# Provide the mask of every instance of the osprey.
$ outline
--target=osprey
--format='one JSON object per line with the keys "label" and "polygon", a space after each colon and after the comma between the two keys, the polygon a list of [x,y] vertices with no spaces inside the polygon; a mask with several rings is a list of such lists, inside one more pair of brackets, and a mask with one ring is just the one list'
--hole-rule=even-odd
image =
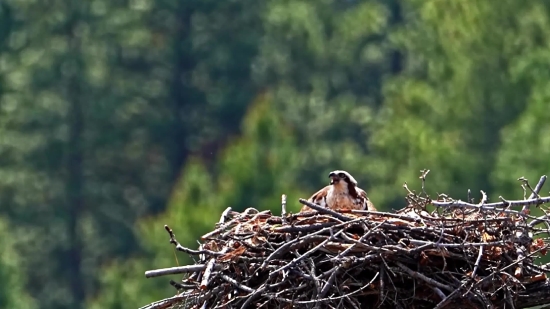
{"label": "osprey", "polygon": [[[308,201],[330,209],[350,209],[376,211],[378,211],[370,201],[365,191],[357,187],[357,182],[348,172],[341,170],[337,170],[329,173],[330,185],[323,188],[311,196]],[[301,211],[309,211],[311,208],[304,206]]]}

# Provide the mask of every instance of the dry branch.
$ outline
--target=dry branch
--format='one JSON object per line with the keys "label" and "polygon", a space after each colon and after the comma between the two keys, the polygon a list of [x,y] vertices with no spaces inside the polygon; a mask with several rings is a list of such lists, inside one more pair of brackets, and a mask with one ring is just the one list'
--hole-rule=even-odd
{"label": "dry branch", "polygon": [[[302,199],[298,201],[314,210],[306,213],[290,214],[286,211],[286,196],[282,195],[282,216],[250,208],[241,213],[226,208],[214,230],[203,236],[199,250],[188,249],[179,244],[172,230],[166,226],[171,242],[178,251],[198,257],[195,265],[147,271],[147,278],[178,273],[186,274],[181,282],[171,282],[178,290],[178,295],[149,305],[141,309],[178,308],[509,308],[525,308],[550,302],[550,281],[546,277],[549,265],[537,265],[536,260],[548,251],[550,232],[550,216],[533,217],[529,214],[532,206],[545,210],[541,205],[550,202],[550,198],[538,195],[547,177],[542,177],[533,189],[525,178],[520,178],[525,194],[523,200],[508,200],[500,197],[500,202],[488,203],[487,194],[482,191],[481,203],[474,204],[469,194],[466,202],[441,195],[434,201],[426,194],[426,171],[422,171],[422,193],[418,195],[410,191],[406,185],[408,206],[394,213],[367,211],[337,211],[326,209]],[[427,206],[435,206],[435,211],[429,211]]]}

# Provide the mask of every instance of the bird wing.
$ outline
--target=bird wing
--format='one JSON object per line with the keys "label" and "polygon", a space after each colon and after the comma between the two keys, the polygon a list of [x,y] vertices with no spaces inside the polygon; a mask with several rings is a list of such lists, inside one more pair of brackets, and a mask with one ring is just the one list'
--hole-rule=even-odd
{"label": "bird wing", "polygon": [[[327,207],[326,199],[328,191],[330,186],[326,186],[315,193],[308,199],[309,202],[317,204],[321,206],[322,207]],[[303,206],[301,211],[308,211],[313,210],[307,206]]]}
{"label": "bird wing", "polygon": [[373,211],[377,211],[377,210],[374,205],[370,200],[367,195],[367,193],[363,190],[357,187],[356,186],[356,191],[359,197],[362,201],[363,205],[363,209],[366,210]]}

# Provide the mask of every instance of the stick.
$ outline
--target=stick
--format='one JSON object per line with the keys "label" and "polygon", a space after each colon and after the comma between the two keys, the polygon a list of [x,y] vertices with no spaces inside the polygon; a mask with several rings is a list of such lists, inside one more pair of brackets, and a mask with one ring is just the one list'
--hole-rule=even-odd
{"label": "stick", "polygon": [[195,284],[184,284],[173,281],[175,280],[170,280],[169,283],[178,290],[189,289],[193,289],[197,287]]}
{"label": "stick", "polygon": [[479,253],[475,263],[474,266],[473,273],[472,271],[471,277],[474,281],[475,280],[475,276],[480,264],[483,253],[484,245],[480,246]]}
{"label": "stick", "polygon": [[207,266],[203,264],[202,264],[197,265],[181,266],[176,267],[166,268],[146,271],[145,273],[145,277],[147,278],[151,278],[155,277],[175,274],[190,273],[204,270]]}
{"label": "stick", "polygon": [[313,203],[311,203],[304,199],[300,198],[299,201],[300,203],[318,211],[327,214],[329,214],[343,221],[349,221],[353,220],[353,218],[347,217],[335,211],[325,208]]}
{"label": "stick", "polygon": [[227,207],[225,211],[224,211],[220,217],[219,221],[218,222],[219,224],[223,224],[228,219],[228,215],[229,213],[232,209],[231,207]]}
{"label": "stick", "polygon": [[362,291],[370,286],[376,279],[379,275],[378,271],[373,278],[368,283],[364,285],[360,288],[354,291],[341,296],[326,298],[312,300],[306,301],[296,301],[277,297],[275,298],[274,299],[283,301],[296,304],[309,304],[317,302],[326,301],[336,300],[339,299],[346,298],[359,292]]}
{"label": "stick", "polygon": [[273,232],[282,233],[290,233],[307,232],[316,231],[321,229],[323,228],[330,227],[340,224],[336,222],[327,222],[325,223],[315,223],[310,225],[290,226],[283,226],[272,229]]}
{"label": "stick", "polygon": [[[482,205],[478,205],[472,204],[458,200],[448,201],[446,202],[432,201],[433,206],[446,207],[450,207],[454,206],[457,207],[461,207],[475,209],[491,210],[496,211],[503,211],[499,208],[510,206],[515,206],[534,205],[548,203],[550,202],[550,197],[546,197],[538,199],[518,200],[503,201],[501,202],[489,203]],[[509,213],[520,214],[519,212],[511,212]]]}
{"label": "stick", "polygon": [[[269,276],[269,278],[270,278],[274,277],[277,273],[281,272],[293,266],[316,251],[318,250],[326,244],[332,237],[326,239],[322,242],[310,250],[309,250],[298,258],[293,259],[291,262],[287,264],[272,272]],[[342,230],[338,231],[334,236],[335,237],[342,233],[344,231]]]}
{"label": "stick", "polygon": [[254,291],[254,289],[239,283],[235,280],[226,275],[222,275],[221,278],[222,278],[236,287],[237,287],[245,291],[250,293]]}
{"label": "stick", "polygon": [[285,194],[282,194],[281,199],[281,206],[282,210],[281,215],[283,222],[286,223],[286,217],[287,213],[286,208],[287,198]]}
{"label": "stick", "polygon": [[264,284],[249,295],[247,300],[245,302],[241,307],[241,309],[246,309],[248,305],[250,305],[257,297],[261,295],[265,289],[266,287],[266,285]]}
{"label": "stick", "polygon": [[208,261],[200,286],[202,290],[206,289],[209,283],[209,280],[213,270],[215,266],[215,259],[213,258],[211,258],[209,262]]}
{"label": "stick", "polygon": [[[419,221],[419,218],[411,216],[410,213],[400,214],[391,213],[387,212],[376,211],[362,210],[352,210],[349,212],[356,214],[370,215],[368,214],[376,215],[382,217],[390,217],[400,219],[407,221],[415,222]],[[436,220],[439,218],[432,218]]]}
{"label": "stick", "polygon": [[482,194],[482,198],[479,204],[477,205],[485,205],[488,199],[487,194],[482,190],[480,190],[481,194]]}
{"label": "stick", "polygon": [[178,302],[187,298],[187,296],[183,296],[177,295],[172,297],[161,300],[150,304],[140,308],[138,309],[156,309],[167,308],[172,305]]}
{"label": "stick", "polygon": [[191,255],[199,255],[203,254],[216,255],[223,255],[223,253],[211,251],[209,250],[194,250],[184,247],[176,240],[175,235],[172,229],[167,225],[163,226],[168,233],[169,233],[170,237],[170,243],[175,245],[176,249],[176,250],[181,251],[187,253]]}
{"label": "stick", "polygon": [[[474,271],[472,271],[472,275],[470,276],[475,282],[476,278],[476,275],[478,267],[479,269],[479,264],[481,264],[481,258],[483,255],[483,246],[480,246],[479,249],[479,253],[477,256],[476,263],[475,261],[474,267]],[[469,293],[472,290],[473,286],[474,285],[472,285],[465,294],[465,295]]]}
{"label": "stick", "polygon": [[269,262],[283,254],[291,250],[293,246],[302,241],[304,244],[311,243],[317,240],[312,236],[318,235],[324,232],[328,232],[332,228],[341,227],[354,222],[358,222],[362,219],[355,219],[351,221],[339,224],[329,227],[324,228],[316,232],[307,235],[302,238],[296,238],[291,241],[287,242],[276,250],[269,256],[265,260],[260,268],[264,268]]}
{"label": "stick", "polygon": [[[539,194],[548,176],[544,175],[540,177],[539,181],[535,187],[535,189],[531,189],[530,185],[529,187],[532,192],[529,197],[528,199],[533,199],[536,197],[537,199],[541,199],[540,198]],[[522,209],[522,212],[526,212],[528,208],[528,205],[524,205]]]}
{"label": "stick", "polygon": [[536,198],[534,197],[540,198],[539,194],[547,178],[547,176],[546,175],[542,175],[539,180],[539,181],[535,187],[535,190],[531,189],[532,192],[530,196],[529,195],[529,199]]}
{"label": "stick", "polygon": [[327,281],[321,290],[320,295],[319,293],[319,298],[323,299],[332,286],[336,276],[340,271],[340,268],[338,267],[334,269],[333,269],[332,273]]}
{"label": "stick", "polygon": [[440,289],[436,287],[432,287],[432,291],[433,289],[434,291],[441,299],[445,299],[445,295]]}
{"label": "stick", "polygon": [[451,287],[438,282],[419,273],[412,270],[406,266],[401,263],[396,261],[395,264],[405,271],[406,272],[412,277],[422,280],[428,283],[429,284],[433,285],[451,292],[455,290],[455,289]]}

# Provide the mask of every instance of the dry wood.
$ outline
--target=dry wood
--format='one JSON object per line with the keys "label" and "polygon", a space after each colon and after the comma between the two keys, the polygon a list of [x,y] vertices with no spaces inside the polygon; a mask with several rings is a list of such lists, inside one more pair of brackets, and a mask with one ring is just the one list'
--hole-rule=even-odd
{"label": "dry wood", "polygon": [[408,308],[525,308],[550,302],[550,281],[545,277],[550,265],[539,265],[536,260],[548,251],[550,234],[550,216],[530,216],[533,205],[546,212],[544,205],[550,202],[550,198],[538,195],[547,177],[541,177],[539,182],[533,189],[525,178],[519,178],[525,191],[524,200],[508,200],[501,197],[498,203],[488,203],[487,194],[482,191],[481,203],[475,204],[468,193],[468,201],[455,200],[443,194],[433,201],[426,193],[425,180],[429,170],[422,171],[422,193],[417,194],[409,190],[406,184],[408,206],[394,213],[363,211],[337,211],[326,209],[302,199],[298,201],[314,210],[306,213],[291,214],[286,211],[286,195],[282,196],[282,216],[250,208],[241,213],[226,209],[213,231],[203,236],[199,250],[188,249],[179,244],[172,230],[166,226],[171,242],[178,251],[200,257],[194,265],[147,271],[147,278],[177,273],[187,273],[181,282],[171,282],[179,291],[178,295],[149,305],[143,308]]}

